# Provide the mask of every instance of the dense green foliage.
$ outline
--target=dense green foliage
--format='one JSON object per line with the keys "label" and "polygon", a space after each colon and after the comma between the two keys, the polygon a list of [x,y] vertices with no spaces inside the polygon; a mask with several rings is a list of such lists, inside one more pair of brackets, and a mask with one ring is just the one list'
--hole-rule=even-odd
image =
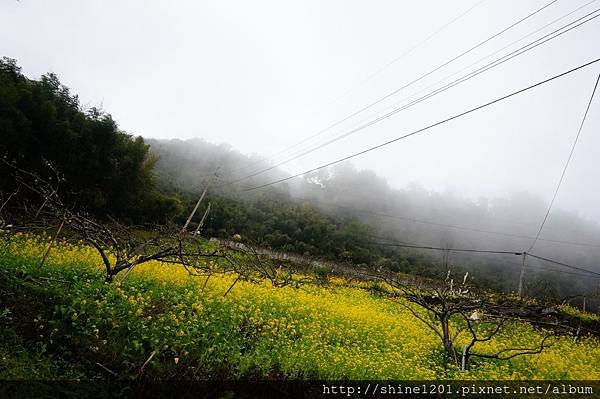
{"label": "dense green foliage", "polygon": [[207,234],[214,234],[226,237],[238,233],[253,240],[258,244],[280,250],[307,255],[331,257],[356,263],[370,264],[377,260],[377,254],[368,242],[368,238],[373,234],[373,229],[365,225],[352,220],[348,221],[335,220],[309,204],[295,204],[265,193],[258,198],[243,202],[221,197],[213,199],[211,219],[208,224]]}
{"label": "dense green foliage", "polygon": [[[71,94],[68,88],[61,84],[56,75],[49,73],[34,81],[24,76],[14,60],[5,58],[0,61],[0,129],[2,136],[0,143],[0,155],[24,169],[45,176],[50,174],[45,161],[52,163],[65,179],[61,194],[72,204],[77,204],[96,215],[103,217],[108,214],[130,221],[137,221],[163,219],[177,213],[179,205],[176,200],[157,193],[154,189],[153,167],[156,160],[148,153],[148,147],[140,136],[135,138],[120,130],[111,116],[95,108],[83,111],[77,96]],[[0,186],[4,192],[15,188],[15,181],[5,166],[0,173]]]}

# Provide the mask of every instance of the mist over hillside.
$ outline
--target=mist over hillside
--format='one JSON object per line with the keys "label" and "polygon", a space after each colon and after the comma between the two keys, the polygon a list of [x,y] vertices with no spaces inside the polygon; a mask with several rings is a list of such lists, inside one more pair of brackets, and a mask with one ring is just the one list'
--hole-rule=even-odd
{"label": "mist over hillside", "polygon": [[[452,192],[441,193],[429,190],[415,182],[401,189],[393,188],[381,177],[369,170],[358,170],[349,163],[340,164],[302,177],[259,189],[253,188],[286,177],[285,173],[276,168],[246,179],[241,178],[270,167],[259,155],[247,156],[226,144],[215,145],[201,139],[183,140],[149,140],[151,149],[158,157],[156,172],[159,184],[184,194],[199,193],[216,170],[218,178],[209,191],[209,196],[231,198],[241,202],[256,200],[257,196],[268,193],[295,204],[311,204],[331,217],[358,221],[372,227],[372,235],[363,238],[371,245],[406,252],[418,252],[463,271],[479,272],[479,279],[488,279],[488,283],[505,290],[515,289],[523,257],[512,254],[495,254],[452,251],[448,252],[435,249],[411,249],[410,245],[455,249],[470,249],[515,252],[528,251],[533,254],[600,272],[597,261],[600,257],[600,224],[581,218],[577,213],[554,209],[533,249],[529,251],[548,206],[542,199],[528,192],[516,192],[505,198],[480,198],[474,201]],[[572,269],[561,269],[535,258],[527,257],[526,288],[542,292],[546,295],[558,296],[567,291],[589,292],[597,290],[599,280]]]}
{"label": "mist over hillside", "polygon": [[31,1],[0,1],[0,243],[0,392],[17,397],[91,396],[174,397],[314,398],[337,396],[500,396],[592,395],[600,390],[600,88],[600,1],[342,1]]}

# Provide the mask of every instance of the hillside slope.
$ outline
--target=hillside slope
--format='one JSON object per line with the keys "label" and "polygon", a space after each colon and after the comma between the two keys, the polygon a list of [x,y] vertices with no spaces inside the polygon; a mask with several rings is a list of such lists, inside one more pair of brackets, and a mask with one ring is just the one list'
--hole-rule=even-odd
{"label": "hillside slope", "polygon": [[[454,366],[446,366],[438,339],[404,308],[370,291],[367,283],[348,283],[340,279],[330,279],[327,286],[305,285],[298,288],[274,288],[267,283],[240,282],[227,296],[223,296],[236,276],[218,275],[211,278],[203,292],[204,278],[191,276],[180,266],[151,263],[137,267],[123,284],[105,284],[98,274],[99,260],[91,248],[62,243],[53,252],[46,266],[38,269],[38,261],[45,247],[38,238],[16,236],[0,250],[1,303],[3,308],[2,327],[22,334],[28,348],[44,346],[44,352],[87,370],[88,378],[109,374],[104,368],[126,379],[142,375],[152,379],[173,378],[204,378],[423,379],[600,379],[600,342],[594,337],[561,337],[552,347],[537,355],[517,357],[508,361],[484,360],[475,362],[468,372],[462,373]],[[544,333],[527,324],[510,323],[493,340],[479,344],[479,351],[490,351],[509,346],[534,345]],[[8,372],[0,368],[0,377]]]}

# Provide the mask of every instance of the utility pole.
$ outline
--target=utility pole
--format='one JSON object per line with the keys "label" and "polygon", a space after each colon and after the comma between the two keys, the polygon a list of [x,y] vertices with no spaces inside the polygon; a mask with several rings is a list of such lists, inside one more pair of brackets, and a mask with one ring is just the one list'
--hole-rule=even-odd
{"label": "utility pole", "polygon": [[205,219],[210,211],[211,205],[210,201],[209,203],[194,233],[194,234],[198,234],[204,223]]}
{"label": "utility pole", "polygon": [[525,252],[523,252],[522,266],[521,269],[519,278],[518,291],[518,295],[521,296],[523,295],[523,280],[525,269],[525,265],[527,253]]}
{"label": "utility pole", "polygon": [[208,189],[212,183],[213,181],[217,176],[217,172],[219,168],[217,167],[213,175],[210,180],[209,180],[200,197],[182,229],[181,232],[185,232],[186,231],[188,226],[196,212],[202,201]]}

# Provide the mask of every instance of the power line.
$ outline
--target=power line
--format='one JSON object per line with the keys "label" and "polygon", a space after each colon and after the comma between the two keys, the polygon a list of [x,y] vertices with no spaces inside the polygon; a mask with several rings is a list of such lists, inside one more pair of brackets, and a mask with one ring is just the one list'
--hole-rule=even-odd
{"label": "power line", "polygon": [[568,268],[585,272],[595,275],[600,276],[600,273],[587,269],[575,266],[558,261],[529,253],[527,253],[527,255],[537,259],[541,260],[555,264]]}
{"label": "power line", "polygon": [[[358,127],[354,128],[315,147],[311,148],[266,168],[254,171],[247,175],[230,182],[230,184],[235,184],[276,168],[306,155],[349,136],[378,123],[400,112],[424,101],[457,85],[473,78],[512,59],[545,43],[586,23],[600,16],[597,14],[600,9],[597,9],[555,30],[525,45],[520,48],[489,63],[431,92],[404,105],[394,109],[375,119],[359,125]],[[575,25],[565,30],[569,25]],[[589,16],[589,19],[581,21]],[[471,65],[476,64],[482,60],[480,60]]]}
{"label": "power line", "polygon": [[468,49],[441,64],[429,71],[423,74],[402,86],[394,90],[373,102],[361,108],[349,115],[337,121],[322,129],[314,134],[287,148],[279,154],[299,145],[304,143],[309,140],[322,134],[363,112],[382,102],[434,73],[453,62],[461,58],[487,43],[530,18],[537,14],[558,1],[559,0],[553,0],[539,8],[487,38]]}
{"label": "power line", "polygon": [[[325,105],[330,105],[335,103],[349,94],[357,88],[371,80],[395,63],[403,59],[415,50],[423,45],[454,23],[459,20],[481,4],[487,0],[481,0],[436,30],[424,39],[410,48],[399,56],[390,61],[380,68],[356,84],[344,93]],[[237,168],[229,172],[234,173],[265,162],[270,159],[272,159],[302,144],[319,135],[321,132],[318,133],[302,140],[272,155],[249,164],[241,168]]]}
{"label": "power line", "polygon": [[[390,243],[372,242],[368,242],[371,244],[382,246],[402,247],[406,248],[419,249],[438,250],[450,252],[484,253],[489,254],[493,254],[510,255],[521,256],[526,252],[520,251],[509,251],[491,250],[456,248],[450,248],[430,246],[414,244],[410,244],[394,242]],[[571,265],[561,262],[529,253],[526,253],[528,256],[562,266],[567,268],[584,272],[595,275],[600,276],[600,273],[587,269]]]}
{"label": "power line", "polygon": [[471,249],[453,248],[449,248],[429,246],[425,246],[413,244],[393,243],[367,242],[368,243],[381,246],[386,246],[401,247],[418,249],[441,250],[451,252],[465,252],[480,253],[499,254],[522,255],[524,252],[505,251],[491,250]]}
{"label": "power line", "polygon": [[[519,42],[537,33],[559,21],[564,19],[582,9],[598,1],[599,0],[591,0],[556,19],[529,33],[488,55],[483,57],[461,69],[455,72],[417,92],[403,99],[402,101],[407,100],[443,82],[448,79],[461,73],[473,66],[497,54]],[[570,25],[575,23],[597,12],[597,9],[570,23],[562,26],[562,27],[539,38],[525,46],[506,55],[504,57],[506,57],[522,49],[559,31]],[[391,107],[394,108],[402,102],[398,102]],[[493,62],[497,62],[502,58],[501,58]],[[561,33],[566,33],[567,31]]]}
{"label": "power line", "polygon": [[565,176],[568,167],[573,155],[575,148],[577,144],[586,119],[600,80],[600,74],[599,74],[594,86],[593,90],[588,103],[583,117],[576,136],[570,150],[570,152],[566,162],[564,166],[559,180],[551,201],[546,212],[535,238],[528,251],[532,250],[538,240],[539,237],[548,218],[553,205],[557,197],[560,188]]}
{"label": "power line", "polygon": [[322,165],[298,174],[290,176],[257,186],[244,189],[243,191],[250,191],[269,186],[289,180],[336,164],[378,149],[396,142],[423,132],[451,121],[512,97],[572,73],[600,61],[600,57],[596,59],[588,62],[539,82],[516,91],[465,111],[411,132],[388,141]]}
{"label": "power line", "polygon": [[[580,276],[588,278],[596,279],[600,279],[600,277],[593,276],[589,274],[583,273],[572,272],[559,269],[551,268],[540,266],[528,264],[526,269],[534,269],[540,271],[548,271],[563,274],[573,275]],[[521,269],[521,263],[515,263],[508,261],[503,261],[503,263],[512,265],[518,267],[518,269]],[[513,270],[517,270],[517,268],[513,268]]]}
{"label": "power line", "polygon": [[[418,223],[430,224],[448,228],[460,229],[482,233],[502,235],[505,236],[529,239],[533,239],[533,237],[528,236],[497,232],[463,227],[464,226],[449,225],[406,218],[395,216],[379,214],[379,216],[386,216]],[[529,36],[560,20],[589,5],[597,1],[598,0],[593,0],[578,7],[562,17],[556,19],[522,38],[510,44],[497,52],[496,53]],[[566,241],[545,239],[541,239],[542,241],[546,241],[565,244],[583,246],[600,247],[600,245],[588,244]],[[596,13],[599,10],[596,10],[566,25],[551,33],[536,40],[537,41],[541,40],[566,27],[566,26],[571,25],[592,14]],[[225,185],[234,183],[223,180]],[[330,205],[338,206],[337,204],[326,203]],[[355,211],[364,212],[364,211],[353,209]],[[524,46],[526,47],[530,45],[536,41]],[[476,64],[482,60],[482,59],[474,63]],[[482,58],[484,59],[489,57],[489,56]],[[587,22],[590,20],[582,22],[583,23]],[[564,31],[559,34],[565,33]],[[343,206],[339,206],[340,207],[345,208]]]}
{"label": "power line", "polygon": [[[595,10],[575,20],[566,24],[555,30],[479,68],[416,99],[398,108],[399,104],[433,87],[481,62],[482,61],[495,55],[507,48],[555,23],[556,22],[597,1],[593,0],[554,20],[547,24],[494,52],[482,58],[454,73],[449,75],[435,83],[405,98],[391,107],[394,113],[407,109],[472,78],[486,71],[502,64],[549,41],[554,39],[598,17],[597,13],[600,9]],[[349,132],[349,134],[344,134],[331,141],[336,141],[355,132]],[[571,25],[569,29],[563,30]],[[319,146],[316,150],[323,147]],[[324,146],[330,143],[325,143]]]}
{"label": "power line", "polygon": [[[447,28],[459,20],[487,0],[480,0],[445,24],[436,30],[424,39],[407,50],[397,57],[390,61],[380,68],[367,76],[367,77],[356,84],[344,93],[328,103],[327,105],[333,104],[345,97],[357,88],[371,80],[395,63],[403,59],[410,54]],[[289,149],[296,145],[288,148]]]}
{"label": "power line", "polygon": [[[392,65],[401,60],[429,41],[450,26],[459,20],[481,4],[488,0],[480,0],[457,16],[439,28],[422,40],[404,52],[399,56],[390,61],[375,71],[370,74],[364,79],[355,84],[341,95],[327,103],[326,107],[337,102],[351,93],[359,87],[370,81]],[[302,144],[321,134],[322,130],[316,134],[308,137],[272,155],[240,168],[230,171],[231,174],[265,162],[270,159],[272,159]]]}
{"label": "power line", "polygon": [[470,79],[486,71],[502,64],[553,39],[578,27],[598,17],[599,15],[594,16],[562,32],[558,32],[566,27],[575,23],[593,14],[597,13],[600,9],[598,9],[528,44],[465,75],[411,102],[393,110],[374,120],[360,125],[355,128],[313,148],[304,151],[267,168],[261,170],[255,171],[248,175],[238,179],[232,183],[236,183],[258,175],[304,156],[328,145],[338,141],[375,124],[397,113],[409,108]]}
{"label": "power line", "polygon": [[[377,216],[412,222],[422,224],[467,231],[517,238],[528,239],[534,239],[530,236],[509,233],[505,233],[457,225],[440,223],[418,219],[378,212],[354,208],[322,201],[305,199],[301,198],[295,198],[298,199],[303,200],[308,202],[319,203],[326,205],[333,206],[361,213],[369,214]],[[546,239],[544,238],[539,238],[540,241],[571,245],[579,246],[600,248],[600,244],[582,243],[570,241]]]}

